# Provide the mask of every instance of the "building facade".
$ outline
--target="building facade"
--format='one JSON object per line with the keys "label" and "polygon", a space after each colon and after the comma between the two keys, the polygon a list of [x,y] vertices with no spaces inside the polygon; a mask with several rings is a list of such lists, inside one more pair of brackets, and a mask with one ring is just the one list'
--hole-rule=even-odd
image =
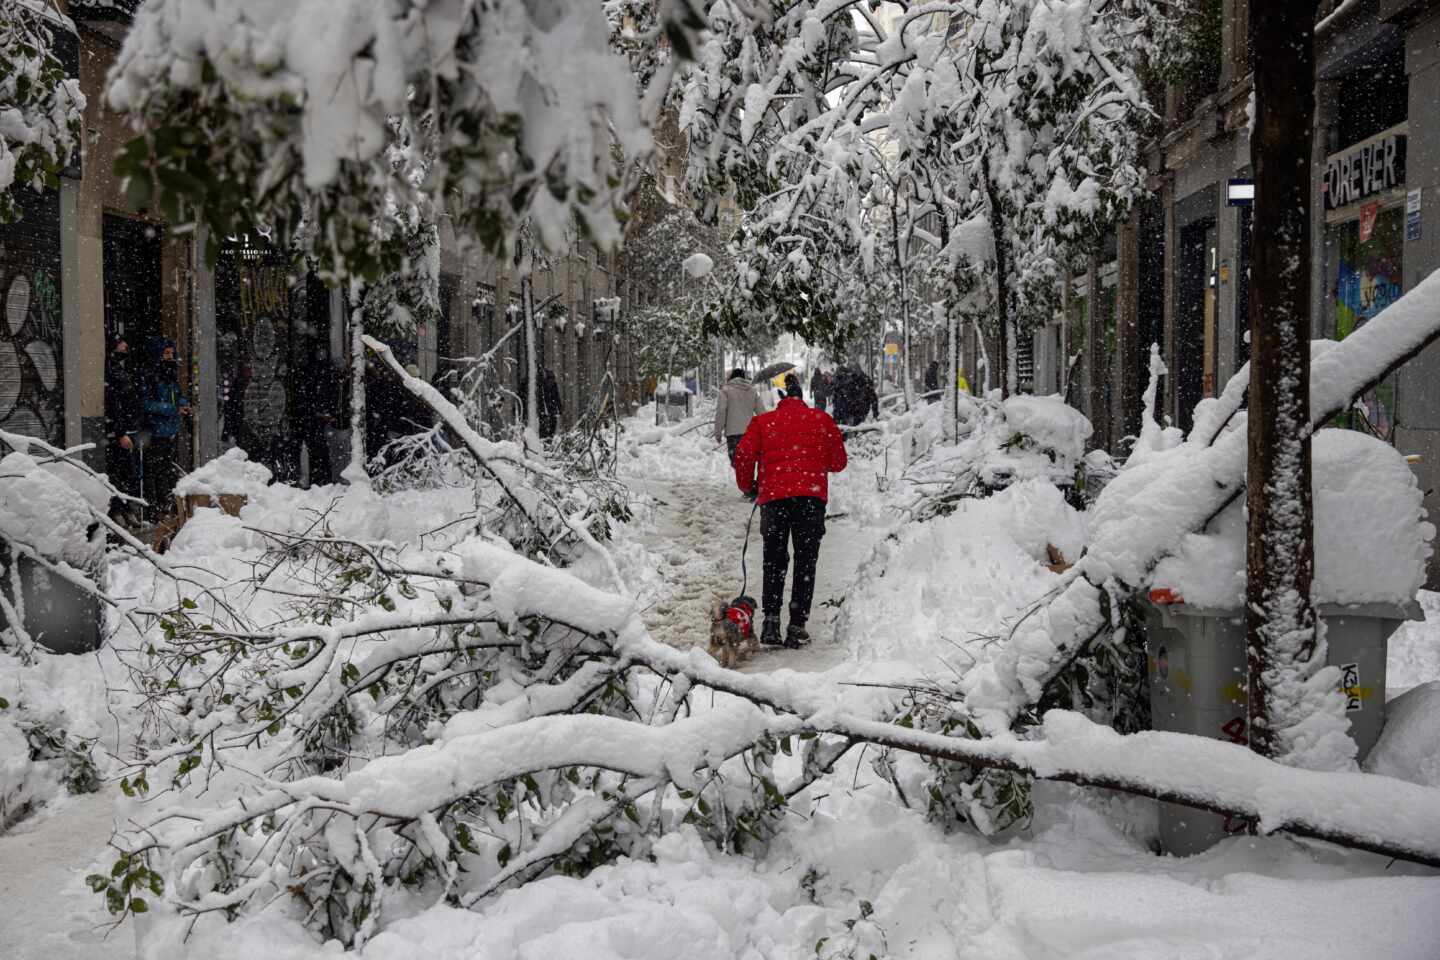
{"label": "building facade", "polygon": [[[1216,395],[1249,358],[1250,142],[1249,1],[1216,0],[1214,28],[1204,34],[1212,67],[1165,91],[1165,129],[1149,150],[1152,194],[1117,231],[1112,355],[1105,360],[1114,386],[1108,397],[1088,389],[1080,406],[1097,422],[1097,442],[1114,447],[1121,437],[1137,432],[1150,343],[1157,343],[1169,370],[1160,412],[1188,430],[1196,401]],[[1440,133],[1434,121],[1440,97],[1440,3],[1435,0],[1325,0],[1316,29],[1316,133],[1312,157],[1312,316],[1316,338],[1343,339],[1440,266]],[[1345,425],[1373,433],[1420,459],[1416,469],[1432,517],[1440,514],[1440,348],[1431,347],[1362,399],[1363,409],[1345,417]],[[1431,586],[1440,583],[1440,565],[1432,559]]]}
{"label": "building facade", "polygon": [[[56,444],[92,443],[91,463],[105,469],[106,353],[122,338],[142,360],[154,344],[175,342],[181,386],[195,408],[182,438],[181,464],[188,468],[238,444],[288,481],[306,480],[309,431],[317,370],[344,380],[348,340],[346,300],[259,237],[224,237],[213,269],[204,262],[205,235],[174,229],[152,212],[132,208],[113,169],[116,156],[132,136],[122,119],[104,107],[104,85],[139,0],[60,0],[59,10],[70,18],[49,20],[58,54],[86,95],[82,154],[52,191],[14,190],[26,213],[16,224],[0,226],[0,296],[5,299],[6,319],[0,326],[0,429],[42,437]],[[653,294],[625,277],[622,262],[578,240],[548,260],[535,279],[536,302],[546,305],[537,350],[540,364],[554,370],[562,393],[562,428],[588,416],[632,412],[641,399],[624,319],[627,306]],[[496,422],[516,418],[526,345],[517,309],[519,294],[513,266],[478,252],[465,252],[442,223],[440,318],[392,347],[427,379],[491,351],[499,387],[510,395],[509,406],[496,411]]]}

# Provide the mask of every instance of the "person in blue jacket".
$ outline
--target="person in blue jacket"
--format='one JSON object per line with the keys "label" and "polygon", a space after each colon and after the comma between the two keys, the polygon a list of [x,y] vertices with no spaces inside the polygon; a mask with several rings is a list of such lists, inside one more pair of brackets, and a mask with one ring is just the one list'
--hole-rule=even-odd
{"label": "person in blue jacket", "polygon": [[179,437],[185,418],[191,414],[190,403],[181,390],[174,341],[160,337],[152,346],[153,355],[149,378],[146,383],[144,408],[151,436],[144,450],[144,474],[147,488],[147,499],[156,517],[168,516],[174,510],[173,490],[181,474]]}

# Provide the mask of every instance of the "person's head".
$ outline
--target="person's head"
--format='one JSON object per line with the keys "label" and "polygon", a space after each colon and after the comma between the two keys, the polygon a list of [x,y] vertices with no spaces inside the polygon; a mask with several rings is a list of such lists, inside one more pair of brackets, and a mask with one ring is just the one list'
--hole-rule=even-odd
{"label": "person's head", "polygon": [[733,380],[736,379],[745,379],[745,372],[743,368],[736,367],[730,373],[729,379]]}
{"label": "person's head", "polygon": [[116,337],[113,343],[113,352],[120,355],[128,355],[128,343],[124,337]]}
{"label": "person's head", "polygon": [[798,398],[802,398],[802,389],[799,378],[793,373],[786,373],[784,380],[785,388],[784,392],[787,397]]}

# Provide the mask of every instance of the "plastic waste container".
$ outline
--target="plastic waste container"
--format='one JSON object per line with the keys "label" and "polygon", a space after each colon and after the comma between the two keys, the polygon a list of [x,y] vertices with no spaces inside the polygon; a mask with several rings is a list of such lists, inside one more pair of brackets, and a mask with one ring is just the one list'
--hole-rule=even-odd
{"label": "plastic waste container", "polygon": [[[66,579],[56,575],[26,556],[14,557],[4,543],[0,543],[0,569],[8,578],[9,564],[14,561],[19,576],[21,597],[23,601],[22,625],[25,632],[34,642],[58,654],[88,653],[100,647],[103,614],[98,600]],[[0,630],[7,626],[4,612],[0,609]]]}
{"label": "plastic waste container", "polygon": [[692,394],[682,389],[673,389],[668,392],[661,389],[655,395],[657,406],[657,421],[663,423],[676,423],[681,422],[689,418],[691,414]]}
{"label": "plastic waste container", "polygon": [[[1246,628],[1243,611],[1151,602],[1146,604],[1148,676],[1154,729],[1204,736],[1247,744]],[[1350,733],[1358,745],[1358,759],[1363,760],[1380,736],[1385,714],[1387,640],[1406,619],[1422,619],[1417,605],[1405,608],[1387,604],[1365,604],[1352,606],[1322,605],[1317,612],[1326,627],[1327,663],[1341,668],[1341,688],[1346,694]],[[1199,853],[1227,835],[1245,831],[1246,823],[1189,807],[1161,801],[1159,824],[1162,850],[1179,857]]]}

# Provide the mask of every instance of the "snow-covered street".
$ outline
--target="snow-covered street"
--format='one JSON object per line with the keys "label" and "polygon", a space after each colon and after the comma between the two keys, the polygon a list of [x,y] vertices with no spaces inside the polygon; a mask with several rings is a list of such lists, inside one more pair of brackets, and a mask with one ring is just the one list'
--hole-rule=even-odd
{"label": "snow-covered street", "polygon": [[100,859],[114,826],[114,786],[108,786],[97,794],[67,797],[0,838],[0,938],[7,960],[127,960],[135,956],[134,930],[115,926],[98,899],[86,887],[82,879]]}
{"label": "snow-covered street", "polygon": [[[361,951],[364,960],[491,960],[554,957],[594,960],[740,960],[867,956],[1001,960],[1352,957],[1429,960],[1440,937],[1440,878],[1424,868],[1283,837],[1231,838],[1203,855],[1180,860],[1156,855],[1154,802],[1060,784],[1037,784],[1030,824],[989,841],[966,831],[946,833],[926,818],[922,765],[901,755],[889,780],[862,748],[797,797],[768,845],[752,854],[719,853],[688,826],[656,839],[646,857],[624,858],[579,877],[551,876],[502,893],[471,911],[445,905],[392,905],[392,919]],[[816,673],[821,684],[919,679],[989,654],[988,639],[1056,580],[1043,566],[1045,544],[1085,536],[1076,513],[1041,487],[1022,486],[926,525],[901,525],[894,487],[876,479],[892,462],[872,450],[835,479],[817,586],[814,642],[807,649],[763,651],[742,667],[750,673]],[[624,446],[623,471],[635,515],[613,543],[618,566],[653,637],[683,650],[705,642],[710,599],[739,591],[739,552],[751,506],[735,489],[725,454],[699,430]],[[81,879],[95,861],[103,865],[117,796],[113,780],[97,795],[65,798],[0,839],[0,937],[15,960],[93,960],[133,956],[135,923],[131,920],[102,941],[104,913]],[[182,924],[154,926],[141,955],[149,960],[315,959],[327,953],[287,910],[275,908],[227,923],[206,916],[185,942]],[[362,499],[351,521],[408,541],[431,529],[432,510],[456,511],[464,501],[444,492],[400,494],[391,502]],[[254,554],[237,521],[217,515],[198,517],[174,555],[196,563],[213,550]],[[1391,645],[1392,679],[1405,687],[1433,679],[1434,622],[1414,626]],[[270,523],[298,524],[310,499],[274,488]],[[758,594],[759,538],[751,539],[751,591]],[[209,562],[216,571],[245,569],[216,552]],[[67,684],[97,661],[75,660]],[[129,694],[116,688],[112,703],[123,713]],[[722,709],[731,698],[718,694],[705,709]]]}
{"label": "snow-covered street", "polygon": [[1440,92],[1440,0],[605,0],[0,0],[0,960],[1440,960],[1440,392],[1440,139],[1428,131]]}

